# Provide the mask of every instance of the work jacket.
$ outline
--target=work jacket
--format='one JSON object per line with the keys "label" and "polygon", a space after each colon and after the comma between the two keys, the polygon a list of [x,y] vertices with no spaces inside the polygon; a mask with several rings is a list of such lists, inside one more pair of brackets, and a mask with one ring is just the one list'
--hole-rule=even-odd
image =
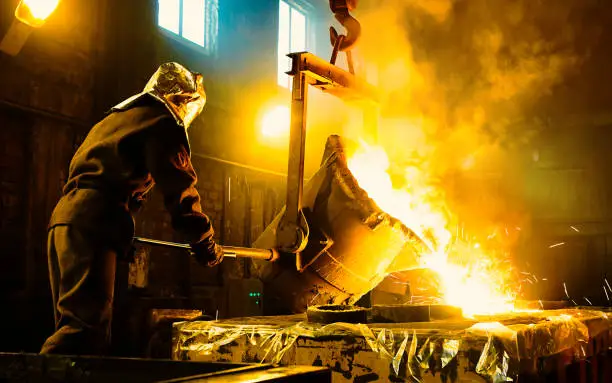
{"label": "work jacket", "polygon": [[190,157],[189,145],[185,129],[179,125],[163,105],[151,99],[137,103],[127,110],[115,111],[94,126],[72,159],[67,182],[63,190],[63,195],[54,210],[49,225],[50,229],[58,225],[73,225],[103,246],[109,246],[123,253],[130,247],[134,233],[133,213],[151,188],[156,185],[163,195],[165,205],[171,216],[173,228],[182,234],[187,242],[196,243],[214,235],[210,219],[202,212],[199,194],[195,187],[197,179]]}

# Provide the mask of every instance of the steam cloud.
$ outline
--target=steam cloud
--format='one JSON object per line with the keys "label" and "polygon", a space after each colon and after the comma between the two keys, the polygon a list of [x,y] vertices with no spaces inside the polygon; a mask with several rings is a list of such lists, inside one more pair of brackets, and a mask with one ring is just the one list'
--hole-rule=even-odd
{"label": "steam cloud", "polygon": [[[363,66],[357,68],[363,72],[374,66],[377,74],[375,81],[384,94],[383,120],[379,139],[396,164],[410,163],[426,171],[434,183],[448,182],[448,176],[469,169],[503,174],[508,185],[507,192],[512,193],[513,176],[521,171],[516,154],[538,131],[537,114],[538,102],[553,91],[566,77],[575,73],[588,56],[588,48],[579,39],[583,26],[582,15],[595,4],[594,0],[557,2],[525,0],[514,1],[492,0],[379,0],[361,2],[356,16],[364,29],[357,54]],[[508,196],[490,194],[501,186],[485,182],[480,184],[479,204],[486,200],[486,220],[507,219],[518,207],[520,200],[508,201]],[[467,194],[475,186],[454,184],[455,194]],[[450,190],[447,184],[440,189]]]}

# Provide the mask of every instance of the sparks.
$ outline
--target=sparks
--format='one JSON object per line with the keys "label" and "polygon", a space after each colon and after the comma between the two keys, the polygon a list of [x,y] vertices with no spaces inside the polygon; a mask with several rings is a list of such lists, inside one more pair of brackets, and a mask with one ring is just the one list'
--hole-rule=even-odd
{"label": "sparks", "polygon": [[311,304],[313,303],[320,294],[321,293],[317,293],[312,299],[310,303]]}
{"label": "sparks", "polygon": [[[348,158],[347,164],[359,185],[380,208],[400,221],[423,239],[429,246],[431,253],[421,255],[422,267],[436,273],[440,279],[439,292],[446,304],[462,308],[464,315],[468,317],[478,314],[493,314],[512,311],[516,294],[507,288],[511,275],[511,266],[503,261],[500,257],[487,253],[480,242],[468,233],[464,224],[454,226],[445,207],[444,196],[424,170],[413,166],[406,168],[404,188],[394,187],[389,171],[391,162],[384,148],[361,142],[361,147]],[[414,291],[419,291],[416,285]]]}
{"label": "sparks", "polygon": [[611,289],[609,282],[608,284],[607,278],[604,278],[604,280],[607,286],[610,291],[611,293],[612,291],[612,287]]}
{"label": "sparks", "polygon": [[559,242],[561,243],[554,244],[550,246],[549,247],[549,248],[553,248],[561,246],[565,244],[565,242]]}
{"label": "sparks", "polygon": [[603,289],[605,294],[608,301],[610,301],[609,295],[605,286],[603,286]]}
{"label": "sparks", "polygon": [[572,226],[569,227],[576,232],[580,232],[576,227]]}
{"label": "sparks", "polygon": [[567,298],[570,299],[570,297],[568,293],[567,287],[565,282],[563,282],[563,285],[565,293]]}
{"label": "sparks", "polygon": [[583,297],[586,302],[590,305],[592,306],[592,304],[590,300],[586,297]]}

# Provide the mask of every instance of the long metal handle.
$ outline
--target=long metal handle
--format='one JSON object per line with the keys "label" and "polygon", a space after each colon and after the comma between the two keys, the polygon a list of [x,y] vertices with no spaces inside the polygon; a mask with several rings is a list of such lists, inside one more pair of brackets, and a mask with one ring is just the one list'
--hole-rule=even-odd
{"label": "long metal handle", "polygon": [[244,258],[257,259],[269,261],[274,261],[279,258],[278,252],[274,249],[264,249],[250,248],[227,246],[222,246],[224,252],[224,256],[227,256],[233,258]]}
{"label": "long metal handle", "polygon": [[[275,261],[279,256],[278,252],[274,249],[262,249],[227,246],[221,246],[224,252],[224,257],[233,258],[246,258],[270,261]],[[192,250],[192,246],[188,244],[164,241],[138,237],[134,237],[134,242],[142,243],[157,246],[176,248],[190,251]]]}
{"label": "long metal handle", "polygon": [[134,237],[134,242],[142,243],[151,245],[167,247],[184,249],[186,250],[190,250],[192,249],[191,245],[179,243],[163,241],[145,238],[138,237]]}

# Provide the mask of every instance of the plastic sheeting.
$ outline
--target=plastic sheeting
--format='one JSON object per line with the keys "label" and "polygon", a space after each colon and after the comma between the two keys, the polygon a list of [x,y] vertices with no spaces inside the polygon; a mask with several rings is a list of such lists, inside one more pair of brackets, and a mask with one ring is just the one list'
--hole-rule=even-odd
{"label": "plastic sheeting", "polygon": [[492,382],[504,382],[513,381],[512,377],[518,374],[518,361],[525,359],[531,360],[556,354],[570,349],[578,359],[586,357],[585,347],[589,340],[604,331],[612,331],[612,325],[607,314],[601,311],[583,310],[563,310],[561,311],[543,311],[532,313],[526,317],[531,318],[530,323],[513,323],[518,317],[509,317],[505,318],[509,324],[505,325],[499,322],[480,322],[465,330],[467,334],[487,337],[487,342],[483,350],[476,368],[476,373],[490,378]]}
{"label": "plastic sheeting", "polygon": [[519,360],[524,359],[535,359],[571,350],[578,359],[585,356],[585,346],[589,340],[603,332],[612,332],[612,326],[607,314],[601,311],[575,309],[511,314],[482,318],[486,321],[437,322],[387,325],[337,323],[324,325],[302,322],[303,316],[279,317],[259,317],[207,322],[184,322],[175,324],[174,359],[192,359],[194,355],[210,355],[229,352],[224,347],[234,344],[241,339],[247,348],[254,352],[261,363],[287,364],[292,362],[286,356],[288,352],[295,352],[297,339],[311,339],[323,342],[330,339],[363,339],[367,348],[389,363],[394,374],[410,376],[419,381],[426,371],[442,371],[457,358],[458,353],[471,354],[479,352],[474,369],[476,373],[492,382],[512,382],[519,373]]}

